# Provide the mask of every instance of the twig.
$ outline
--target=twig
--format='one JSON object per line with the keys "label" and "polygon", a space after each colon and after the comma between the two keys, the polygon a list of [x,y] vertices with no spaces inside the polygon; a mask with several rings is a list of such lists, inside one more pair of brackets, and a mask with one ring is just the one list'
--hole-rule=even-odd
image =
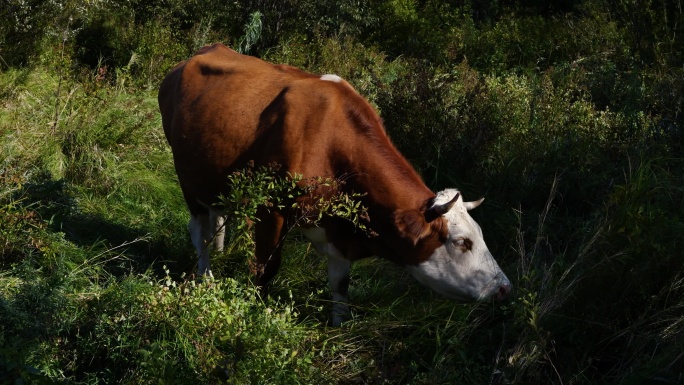
{"label": "twig", "polygon": [[9,69],[10,67],[7,63],[2,56],[1,54],[0,57],[0,62],[1,60],[3,64]]}

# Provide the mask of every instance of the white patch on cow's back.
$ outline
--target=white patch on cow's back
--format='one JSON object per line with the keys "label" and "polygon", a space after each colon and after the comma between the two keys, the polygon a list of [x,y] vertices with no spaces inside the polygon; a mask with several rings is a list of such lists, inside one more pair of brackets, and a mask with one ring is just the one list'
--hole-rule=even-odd
{"label": "white patch on cow's back", "polygon": [[320,77],[321,80],[334,82],[336,83],[340,83],[342,80],[342,78],[337,75],[333,74],[325,74]]}

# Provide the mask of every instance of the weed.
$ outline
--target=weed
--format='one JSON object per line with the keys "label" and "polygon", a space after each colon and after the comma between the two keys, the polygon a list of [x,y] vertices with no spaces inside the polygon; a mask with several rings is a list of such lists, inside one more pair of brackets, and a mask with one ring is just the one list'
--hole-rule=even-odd
{"label": "weed", "polygon": [[229,249],[254,250],[253,223],[259,220],[257,213],[259,209],[264,207],[269,210],[289,211],[294,210],[294,220],[288,223],[288,232],[297,226],[315,226],[325,217],[333,217],[347,220],[362,231],[367,231],[366,224],[368,218],[367,209],[361,205],[360,198],[364,195],[357,193],[345,193],[343,189],[344,181],[336,179],[317,177],[304,179],[302,175],[289,173],[284,177],[279,176],[280,165],[274,164],[256,168],[251,164],[246,168],[228,175],[229,196],[220,196],[219,206],[228,213],[231,222],[228,226],[232,233]]}

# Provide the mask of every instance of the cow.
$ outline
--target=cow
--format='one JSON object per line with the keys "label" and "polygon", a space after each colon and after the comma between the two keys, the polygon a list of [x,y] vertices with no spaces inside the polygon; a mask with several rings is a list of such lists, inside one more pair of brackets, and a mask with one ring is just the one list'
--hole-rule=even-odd
{"label": "cow", "polygon": [[[181,189],[190,212],[189,232],[198,257],[199,275],[210,274],[209,248],[220,251],[223,247],[225,213],[220,206],[219,195],[228,196],[228,175],[249,165],[279,164],[282,172],[310,177],[345,178],[344,192],[364,194],[361,199],[367,210],[369,232],[358,231],[348,220],[327,216],[314,227],[304,225],[300,230],[328,260],[328,280],[333,299],[332,325],[340,325],[348,312],[348,290],[351,261],[376,255],[402,266],[420,282],[446,297],[459,301],[504,300],[511,291],[511,284],[486,246],[480,227],[467,212],[483,201],[466,202],[457,189],[447,189],[435,194],[425,184],[419,175],[391,142],[378,115],[371,106],[349,83],[334,74],[315,75],[287,65],[276,65],[237,52],[221,44],[215,44],[201,49],[191,58],[177,65],[161,83],[158,99],[165,135],[172,150],[174,163]],[[280,268],[283,238],[294,213],[291,209],[261,208],[254,223],[254,271],[256,284],[263,288]]]}

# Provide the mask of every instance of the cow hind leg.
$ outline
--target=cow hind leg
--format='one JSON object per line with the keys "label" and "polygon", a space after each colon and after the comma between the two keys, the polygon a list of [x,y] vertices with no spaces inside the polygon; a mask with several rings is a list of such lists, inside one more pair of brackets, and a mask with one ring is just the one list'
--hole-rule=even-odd
{"label": "cow hind leg", "polygon": [[219,212],[214,210],[210,210],[209,223],[213,231],[213,249],[219,253],[223,251],[225,239],[225,226],[226,216]]}
{"label": "cow hind leg", "polygon": [[211,274],[210,271],[210,265],[208,245],[209,235],[209,212],[201,212],[199,213],[191,213],[191,217],[188,226],[190,236],[198,257],[198,271],[199,275]]}
{"label": "cow hind leg", "polygon": [[224,224],[225,218],[220,212],[213,210],[195,210],[191,216],[188,226],[192,242],[198,257],[198,272],[200,276],[207,275],[211,276],[210,259],[210,255],[212,251],[222,252],[224,243],[225,231]]}

